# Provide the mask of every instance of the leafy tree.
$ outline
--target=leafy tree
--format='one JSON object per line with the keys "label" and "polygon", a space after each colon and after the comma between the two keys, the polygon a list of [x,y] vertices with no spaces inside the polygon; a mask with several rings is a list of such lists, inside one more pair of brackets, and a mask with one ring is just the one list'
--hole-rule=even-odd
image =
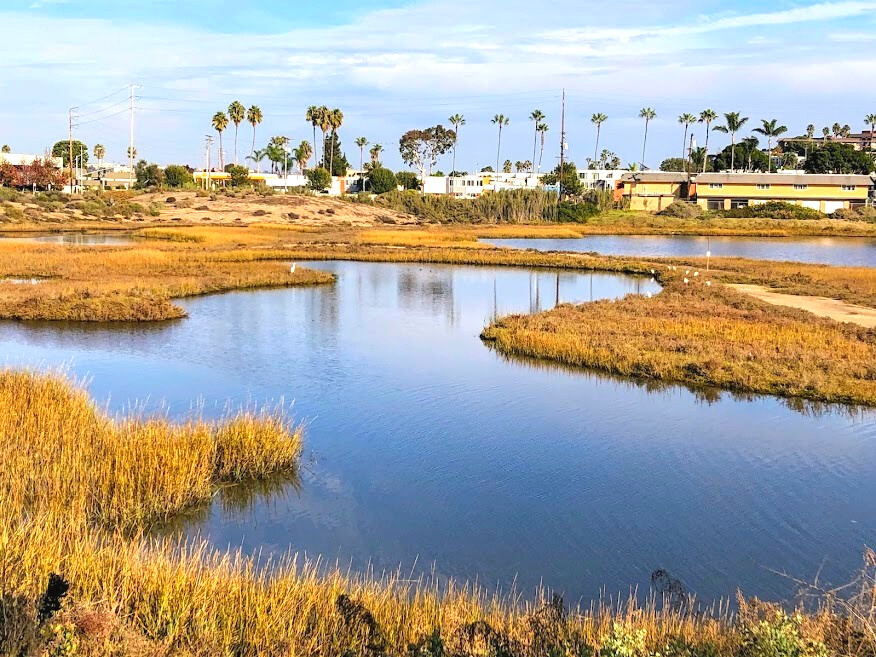
{"label": "leafy tree", "polygon": [[538,128],[539,126],[545,118],[545,116],[541,110],[536,109],[531,113],[529,118],[534,124],[533,160],[531,161],[534,162],[537,148],[538,136]]}
{"label": "leafy tree", "polygon": [[400,171],[395,174],[398,184],[402,186],[406,190],[420,190],[420,180],[415,173],[408,171]]}
{"label": "leafy tree", "polygon": [[466,123],[464,116],[457,113],[448,118],[449,123],[453,126],[454,131],[453,148],[453,154],[452,169],[455,170],[457,145],[458,143],[459,128]]}
{"label": "leafy tree", "polygon": [[273,136],[270,140],[265,150],[267,157],[272,164],[271,166],[272,172],[278,173],[288,168],[288,138],[284,136]]}
{"label": "leafy tree", "polygon": [[185,186],[194,182],[192,173],[187,167],[179,165],[168,165],[164,171],[164,181],[167,186],[174,188],[180,188]]}
{"label": "leafy tree", "polygon": [[0,187],[5,186],[13,187],[16,186],[18,179],[18,169],[0,156]]}
{"label": "leafy tree", "polygon": [[597,158],[597,154],[599,149],[599,145],[601,129],[601,125],[606,121],[608,117],[603,113],[594,113],[591,117],[591,122],[595,125],[597,130],[596,141],[594,151],[594,160],[598,159]]}
{"label": "leafy tree", "polygon": [[15,186],[27,188],[46,189],[62,186],[65,181],[64,174],[46,159],[39,158],[35,158],[32,162],[21,167],[17,170],[16,179],[14,183]]}
{"label": "leafy tree", "polygon": [[257,105],[252,105],[247,111],[246,116],[246,120],[252,127],[253,133],[251,151],[254,155],[255,151],[256,126],[263,121],[263,115],[261,110]]}
{"label": "leafy tree", "polygon": [[748,117],[741,117],[740,112],[730,112],[724,114],[725,120],[725,125],[715,127],[713,130],[731,135],[731,145],[730,168],[731,171],[735,169],[736,154],[735,141],[735,136],[742,128],[748,120]]}
{"label": "leafy tree", "polygon": [[327,152],[328,158],[327,162],[324,157],[321,167],[331,171],[332,175],[337,176],[345,176],[349,167],[349,163],[346,157],[341,150],[341,144],[336,134],[332,133],[327,137],[324,147],[324,152]]}
{"label": "leafy tree", "polygon": [[705,145],[702,161],[702,172],[705,173],[708,161],[709,138],[711,130],[710,127],[712,122],[718,119],[718,115],[713,109],[706,109],[701,111],[697,122],[704,123],[706,128]]}
{"label": "leafy tree", "polygon": [[494,168],[493,167],[488,165],[480,170],[483,173],[490,173],[494,172]]}
{"label": "leafy tree", "polygon": [[0,148],[0,153],[11,153],[11,147],[7,144],[3,144]]}
{"label": "leafy tree", "polygon": [[707,156],[707,150],[703,146],[693,149],[690,155],[690,159],[693,171],[699,171],[704,170],[705,163]]}
{"label": "leafy tree", "polygon": [[[52,148],[51,153],[53,157],[61,158],[63,167],[70,167],[70,142],[66,140],[56,142]],[[87,146],[82,142],[74,139],[72,148],[74,160],[82,157],[83,165],[87,164],[89,155]]]}
{"label": "leafy tree", "polygon": [[500,159],[502,129],[510,123],[510,119],[501,114],[496,114],[491,121],[494,125],[498,125],[498,135],[497,158],[497,163],[496,167],[498,171]]}
{"label": "leafy tree", "polygon": [[264,149],[259,149],[253,150],[252,154],[245,159],[253,161],[257,168],[256,170],[261,173],[261,163],[267,156],[268,152],[266,148]]}
{"label": "leafy tree", "polygon": [[860,174],[865,175],[874,171],[874,159],[865,152],[855,150],[853,146],[849,144],[830,142],[812,152],[806,160],[805,169],[807,173],[822,173]]}
{"label": "leafy tree", "polygon": [[660,165],[660,170],[668,172],[685,172],[685,159],[674,157],[665,159]]}
{"label": "leafy tree", "polygon": [[643,143],[642,160],[642,167],[645,168],[645,160],[648,129],[650,121],[656,118],[656,113],[652,108],[646,107],[641,110],[639,114],[640,118],[644,119],[645,123],[645,127]]}
{"label": "leafy tree", "polygon": [[383,167],[379,167],[371,170],[368,175],[368,181],[371,191],[375,194],[381,194],[396,190],[398,186],[397,178],[393,172]]}
{"label": "leafy tree", "polygon": [[447,129],[440,125],[420,130],[410,130],[403,135],[399,142],[399,151],[402,159],[406,164],[419,170],[421,179],[425,179],[426,171],[430,172],[441,156],[451,149],[456,138],[456,133],[451,129]]}
{"label": "leafy tree", "polygon": [[364,169],[364,147],[368,145],[368,140],[364,137],[358,137],[355,141],[356,146],[360,149],[360,171]]}
{"label": "leafy tree", "polygon": [[564,162],[562,168],[562,174],[560,174],[560,167],[558,164],[552,172],[545,175],[542,179],[543,183],[547,185],[553,185],[560,184],[560,195],[564,197],[569,196],[576,196],[581,191],[581,184],[578,177],[576,165],[572,162]]}
{"label": "leafy tree", "polygon": [[239,126],[246,117],[246,110],[243,104],[236,100],[228,106],[228,117],[234,125],[235,129],[234,142],[234,148],[235,164],[237,164],[239,160],[238,155],[238,136]]}
{"label": "leafy tree", "polygon": [[751,137],[743,140],[738,144],[726,146],[721,152],[716,155],[714,162],[715,170],[731,169],[737,165],[735,163],[740,161],[746,163],[743,168],[747,170],[753,170],[766,171],[768,166],[768,157],[758,146],[758,139]]}
{"label": "leafy tree", "polygon": [[329,189],[332,183],[332,179],[331,175],[327,169],[321,167],[317,167],[307,171],[306,177],[307,177],[310,188],[317,191],[325,191]]}
{"label": "leafy tree", "polygon": [[149,163],[145,160],[140,160],[135,167],[136,184],[138,188],[155,187],[161,186],[164,181],[164,173],[156,163]]}
{"label": "leafy tree", "polygon": [[215,113],[212,119],[212,125],[219,135],[219,159],[220,169],[224,169],[224,152],[222,144],[222,134],[229,124],[228,118],[224,112],[220,111]]}
{"label": "leafy tree", "polygon": [[787,132],[787,127],[783,125],[780,126],[777,119],[767,120],[763,119],[762,122],[762,126],[752,131],[763,135],[768,138],[768,146],[767,150],[768,162],[768,173],[771,172],[772,164],[772,139],[778,137]]}
{"label": "leafy tree", "polygon": [[230,164],[225,167],[225,171],[230,175],[231,186],[235,188],[243,187],[249,183],[249,171],[246,167],[234,164]]}

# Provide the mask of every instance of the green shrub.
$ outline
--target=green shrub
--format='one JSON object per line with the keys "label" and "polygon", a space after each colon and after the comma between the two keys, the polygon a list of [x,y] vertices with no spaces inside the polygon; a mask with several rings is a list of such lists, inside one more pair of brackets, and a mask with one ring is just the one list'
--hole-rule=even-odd
{"label": "green shrub", "polygon": [[308,170],[306,175],[311,189],[318,191],[323,191],[328,190],[332,183],[332,178],[330,172],[321,166],[313,169]]}
{"label": "green shrub", "polygon": [[823,643],[806,640],[801,634],[802,617],[798,616],[791,617],[780,611],[770,614],[765,618],[751,620],[742,624],[741,631],[742,635],[739,653],[740,657],[828,657],[828,651]]}
{"label": "green shrub", "polygon": [[184,166],[178,165],[168,165],[164,171],[164,183],[168,186],[174,188],[180,188],[186,185],[194,182],[192,173]]}
{"label": "green shrub", "polygon": [[400,185],[406,190],[420,190],[420,182],[419,178],[415,173],[408,171],[400,171],[395,175],[399,185]]}
{"label": "green shrub", "polygon": [[812,220],[824,218],[821,213],[813,209],[781,201],[771,201],[760,204],[751,205],[747,207],[734,209],[723,212],[724,216],[735,218],[764,218],[784,220]]}
{"label": "green shrub", "polygon": [[634,629],[621,623],[615,622],[610,633],[599,652],[600,657],[649,657],[652,653],[646,649],[646,628]]}
{"label": "green shrub", "polygon": [[702,209],[697,205],[692,203],[688,203],[681,201],[675,201],[666,208],[656,214],[658,215],[679,218],[695,218],[701,216],[703,213]]}
{"label": "green shrub", "polygon": [[370,172],[368,178],[371,192],[375,194],[383,194],[397,189],[398,185],[398,181],[395,174],[387,168],[379,167]]}
{"label": "green shrub", "polygon": [[230,174],[230,180],[232,188],[238,188],[248,184],[249,182],[249,170],[243,166],[231,164],[226,167],[226,171]]}
{"label": "green shrub", "polygon": [[861,207],[853,209],[842,209],[838,210],[831,215],[835,219],[854,221],[863,221],[871,223],[876,223],[876,207],[869,206],[867,207]]}

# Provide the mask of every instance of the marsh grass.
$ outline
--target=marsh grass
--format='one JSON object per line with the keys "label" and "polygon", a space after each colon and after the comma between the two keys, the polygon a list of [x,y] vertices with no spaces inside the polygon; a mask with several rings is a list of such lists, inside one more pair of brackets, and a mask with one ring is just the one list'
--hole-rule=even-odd
{"label": "marsh grass", "polygon": [[687,284],[675,278],[667,281],[664,291],[652,298],[634,295],[618,300],[564,306],[531,316],[516,315],[504,317],[487,327],[481,335],[503,353],[534,357],[641,379],[682,382],[736,391],[779,395],[831,403],[876,405],[876,331],[823,319],[802,311],[769,305],[720,285],[707,286],[698,278]]}

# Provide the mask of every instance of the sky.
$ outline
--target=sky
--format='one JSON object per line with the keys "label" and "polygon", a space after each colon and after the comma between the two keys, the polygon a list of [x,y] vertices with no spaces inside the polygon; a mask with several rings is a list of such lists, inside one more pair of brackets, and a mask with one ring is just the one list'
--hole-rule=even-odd
{"label": "sky", "polygon": [[[582,165],[594,152],[596,132],[589,119],[596,111],[607,115],[599,146],[617,153],[625,164],[641,160],[644,125],[638,110],[651,106],[658,115],[650,125],[645,163],[652,167],[684,151],[680,113],[741,111],[753,129],[764,119],[777,119],[794,133],[839,122],[861,131],[864,116],[876,111],[876,0],[737,0],[627,0],[622,3],[589,0],[442,2],[435,0],[230,1],[224,0],[0,0],[0,98],[0,141],[16,152],[39,153],[67,135],[69,108],[74,108],[75,135],[89,145],[104,143],[108,160],[124,160],[128,141],[130,84],[135,84],[135,141],[139,157],[160,163],[203,164],[211,116],[234,100],[261,107],[265,118],[255,134],[257,148],[274,135],[286,135],[295,143],[313,136],[304,111],[311,104],[341,108],[345,115],[340,139],[351,163],[358,165],[357,136],[384,145],[383,163],[402,169],[397,140],[406,130],[444,123],[451,114],[462,113],[467,121],[460,131],[457,170],[474,170],[497,163],[497,129],[489,120],[499,112],[511,118],[502,135],[501,161],[533,158],[532,110],[541,109],[549,126],[542,169],[554,167],[559,151],[561,92],[566,91],[567,157]],[[240,159],[251,151],[252,129],[244,123],[239,138]],[[233,127],[224,134],[226,161],[234,159]],[[712,133],[710,151],[727,145],[728,136]],[[698,145],[704,145],[704,128],[693,128]],[[449,155],[439,167],[451,169]]]}

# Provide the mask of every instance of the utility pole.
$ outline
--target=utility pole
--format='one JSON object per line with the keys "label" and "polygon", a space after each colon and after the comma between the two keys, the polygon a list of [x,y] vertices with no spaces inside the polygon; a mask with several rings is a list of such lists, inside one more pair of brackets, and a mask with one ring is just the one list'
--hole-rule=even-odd
{"label": "utility pole", "polygon": [[70,194],[74,193],[74,181],[73,158],[73,120],[72,118],[73,112],[72,107],[68,112],[69,138],[69,151],[68,158],[70,185]]}
{"label": "utility pole", "polygon": [[210,163],[213,138],[211,135],[206,135],[205,139],[206,143],[206,156],[205,179],[205,190],[209,190],[210,182]]}
{"label": "utility pole", "polygon": [[130,136],[129,153],[130,179],[130,187],[133,188],[134,180],[134,89],[135,85],[131,82],[130,89]]}
{"label": "utility pole", "polygon": [[563,195],[562,188],[562,181],[564,160],[565,140],[565,91],[563,88],[562,95],[561,118],[560,151],[559,161],[558,190],[558,200],[562,200]]}

